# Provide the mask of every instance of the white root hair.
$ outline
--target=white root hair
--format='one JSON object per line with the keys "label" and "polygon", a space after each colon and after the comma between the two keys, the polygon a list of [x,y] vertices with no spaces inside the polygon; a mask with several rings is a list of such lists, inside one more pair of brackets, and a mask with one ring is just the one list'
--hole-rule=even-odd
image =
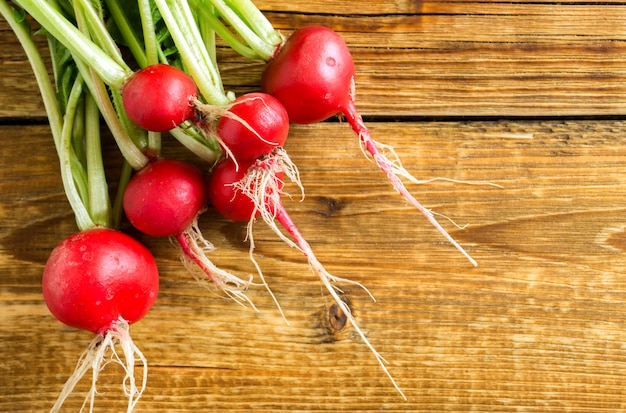
{"label": "white root hair", "polygon": [[[291,160],[284,148],[278,148],[268,156],[256,162],[241,180],[234,184],[236,190],[240,191],[251,199],[255,206],[253,218],[258,212],[265,223],[286,243],[293,248],[300,249],[292,240],[280,231],[276,223],[276,214],[282,206],[281,198],[284,181],[277,177],[282,172],[288,179],[299,187],[301,194],[301,199],[304,199],[304,188],[301,182],[298,168]],[[251,239],[253,219],[251,219],[248,228],[248,239]]]}
{"label": "white root hair", "polygon": [[[255,311],[259,311],[246,293],[252,284],[252,275],[246,280],[240,278],[216,266],[206,255],[216,249],[212,243],[205,239],[198,225],[197,216],[181,236],[185,237],[186,244],[185,246],[179,241],[184,252],[181,256],[181,260],[184,265],[198,283],[209,290],[214,292],[216,288],[224,293],[229,297],[239,304],[245,307],[247,302]],[[207,276],[212,282],[207,282]]]}
{"label": "white root hair", "polygon": [[[88,346],[81,356],[73,373],[66,382],[58,398],[50,412],[54,413],[59,412],[63,404],[80,380],[84,377],[88,370],[92,370],[91,387],[81,407],[80,413],[89,405],[89,413],[93,412],[97,390],[97,382],[99,374],[108,363],[112,362],[121,365],[125,372],[125,376],[123,380],[123,389],[128,400],[127,413],[131,412],[141,397],[146,387],[148,370],[147,361],[144,355],[134,343],[129,333],[129,324],[121,317],[103,334],[97,335]],[[135,364],[137,360],[141,363],[143,373],[138,385],[135,376]],[[118,344],[122,351],[123,359],[115,348]],[[106,359],[109,352],[110,359]]]}
{"label": "white root hair", "polygon": [[[399,156],[391,145],[384,144],[373,139],[370,139],[378,149],[380,160],[388,164],[395,175],[400,176],[415,184],[426,184],[438,181],[442,181],[461,184],[474,185],[482,185],[493,186],[499,188],[503,188],[503,186],[489,181],[461,180],[452,178],[440,177],[436,177],[422,180],[418,179],[405,169],[401,161]],[[364,155],[369,159],[371,159],[371,155],[367,152],[363,139],[359,139],[359,146]]]}

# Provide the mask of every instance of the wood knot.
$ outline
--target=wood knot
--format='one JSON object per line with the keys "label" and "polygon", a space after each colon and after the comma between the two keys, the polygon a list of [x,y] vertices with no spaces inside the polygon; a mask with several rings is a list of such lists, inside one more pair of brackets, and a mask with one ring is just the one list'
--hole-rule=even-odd
{"label": "wood knot", "polygon": [[337,199],[329,197],[318,197],[317,202],[321,204],[324,209],[320,213],[325,216],[333,216],[337,214],[341,210],[345,207],[345,204],[341,201]]}
{"label": "wood knot", "polygon": [[626,251],[626,231],[622,230],[611,232],[606,238],[606,242],[609,246],[618,251],[622,252]]}
{"label": "wood knot", "polygon": [[327,328],[331,334],[337,333],[341,331],[345,327],[347,320],[347,316],[338,304],[334,303],[327,310],[325,319]]}

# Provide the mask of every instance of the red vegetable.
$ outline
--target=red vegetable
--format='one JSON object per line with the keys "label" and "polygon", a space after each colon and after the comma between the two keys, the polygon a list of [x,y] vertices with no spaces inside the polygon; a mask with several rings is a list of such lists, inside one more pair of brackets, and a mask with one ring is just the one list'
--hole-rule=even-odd
{"label": "red vegetable", "polygon": [[139,126],[147,130],[158,132],[165,132],[177,126],[185,121],[194,119],[193,101],[198,95],[198,90],[192,78],[184,72],[172,66],[164,64],[157,64],[146,67],[137,72],[123,85],[122,94],[124,107],[130,119]]}
{"label": "red vegetable", "polygon": [[130,325],[142,318],[152,306],[156,298],[159,284],[157,267],[151,253],[143,245],[121,232],[103,228],[96,228],[74,234],[61,242],[52,252],[46,264],[43,276],[43,293],[45,301],[52,314],[65,324],[99,334],[104,333],[121,318]]}
{"label": "red vegetable", "polygon": [[[475,265],[476,261],[443,229],[430,211],[422,206],[408,191],[398,176],[402,176],[414,182],[419,182],[400,165],[392,149],[375,141],[371,136],[355,106],[355,69],[352,57],[346,44],[339,34],[328,28],[320,26],[308,26],[295,31],[268,64],[263,73],[261,82],[262,90],[281,101],[288,113],[290,120],[295,123],[312,123],[321,121],[336,115],[344,115],[366,149],[397,191],[423,214],[437,230]],[[392,156],[390,160],[385,152]]]}
{"label": "red vegetable", "polygon": [[[57,412],[80,380],[91,367],[92,371],[91,388],[86,397],[85,404],[89,404],[92,411],[96,392],[96,384],[99,373],[110,359],[123,366],[126,375],[123,381],[124,391],[128,398],[128,411],[131,411],[145,389],[147,377],[147,361],[129,336],[129,325],[141,319],[151,308],[157,296],[159,283],[157,266],[153,257],[147,248],[132,238],[118,231],[97,227],[74,234],[65,239],[54,248],[45,266],[42,283],[45,302],[53,315],[65,324],[90,331],[97,334],[83,354],[74,372],[67,381],[51,411]],[[134,372],[136,358],[143,364],[143,375],[140,386],[136,384]],[[117,343],[122,351],[114,350]],[[106,356],[109,351],[115,356]]]}
{"label": "red vegetable", "polygon": [[[234,221],[248,221],[261,215],[263,208],[256,204],[254,200],[243,191],[238,188],[235,184],[245,178],[251,168],[255,165],[256,161],[248,161],[243,163],[235,164],[231,159],[224,159],[215,166],[209,178],[208,186],[210,203],[222,216]],[[267,185],[267,207],[270,209],[275,195],[270,191],[281,190],[283,183],[283,175],[282,171],[277,171],[277,173],[271,176],[272,182]],[[250,190],[256,191],[255,187]]]}
{"label": "red vegetable", "polygon": [[190,163],[171,159],[159,159],[151,163],[134,175],[128,184],[124,193],[123,204],[125,213],[131,224],[143,233],[153,236],[169,236],[181,234],[193,221],[205,206],[207,201],[205,177],[200,169]]}
{"label": "red vegetable", "polygon": [[289,130],[289,120],[287,112],[280,102],[272,96],[262,93],[248,93],[237,98],[232,104],[227,112],[222,115],[217,125],[217,133],[226,152],[231,154],[238,161],[251,161],[261,156],[270,154],[276,147],[283,146],[288,136]]}
{"label": "red vegetable", "polygon": [[263,91],[277,98],[285,107],[292,122],[302,124],[319,122],[346,110],[349,104],[355,75],[355,67],[349,51],[344,41],[336,32],[321,26],[307,26],[294,32],[280,49],[278,54],[269,62],[262,75],[261,86]]}

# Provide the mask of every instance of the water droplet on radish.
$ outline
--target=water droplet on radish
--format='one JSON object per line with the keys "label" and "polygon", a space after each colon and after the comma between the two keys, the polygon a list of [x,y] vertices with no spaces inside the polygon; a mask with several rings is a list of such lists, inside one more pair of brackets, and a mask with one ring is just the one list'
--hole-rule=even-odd
{"label": "water droplet on radish", "polygon": [[336,61],[335,58],[329,56],[329,57],[326,58],[326,64],[331,67],[334,67],[336,65]]}

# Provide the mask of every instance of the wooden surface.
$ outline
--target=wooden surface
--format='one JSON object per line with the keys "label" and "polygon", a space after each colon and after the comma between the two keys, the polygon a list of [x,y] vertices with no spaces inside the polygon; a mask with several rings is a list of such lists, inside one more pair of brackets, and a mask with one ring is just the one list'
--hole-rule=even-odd
{"label": "wooden surface", "polygon": [[[468,227],[459,230],[444,220],[444,224],[480,263],[473,267],[392,190],[382,175],[362,155],[348,126],[334,122],[293,128],[287,149],[300,168],[307,196],[303,202],[287,201],[286,205],[320,259],[332,273],[364,283],[378,299],[373,303],[360,289],[345,285],[344,296],[373,344],[389,362],[389,370],[409,399],[402,401],[350,325],[339,331],[328,329],[327,308],[332,302],[299,253],[286,247],[263,225],[256,225],[257,257],[290,323],[286,325],[263,288],[249,293],[261,312],[244,309],[199,287],[178,263],[177,252],[166,239],[141,238],[157,255],[163,280],[156,307],[130,331],[149,361],[148,387],[136,410],[142,412],[384,411],[389,412],[626,412],[626,25],[626,4],[619,2],[531,2],[307,1],[269,1],[257,2],[285,33],[305,24],[326,24],[342,33],[354,54],[357,70],[358,103],[376,139],[394,146],[408,170],[421,179],[440,177],[497,182],[502,188],[445,183],[410,185],[411,192],[428,207]],[[42,268],[53,245],[76,228],[58,176],[57,159],[32,74],[7,24],[0,22],[0,195],[0,410],[8,412],[48,411],[92,335],[62,325],[48,313],[39,291]],[[220,266],[242,275],[252,273],[242,226],[225,221],[209,209],[200,222],[205,235],[219,247],[211,258]],[[237,93],[256,88],[262,66],[221,50],[220,55],[226,84]],[[124,411],[119,369],[111,364],[102,372],[96,411]],[[107,141],[108,164],[114,177],[118,163],[115,147]],[[178,144],[170,143],[165,153],[194,160]],[[67,411],[78,411],[83,395],[69,399]]]}

